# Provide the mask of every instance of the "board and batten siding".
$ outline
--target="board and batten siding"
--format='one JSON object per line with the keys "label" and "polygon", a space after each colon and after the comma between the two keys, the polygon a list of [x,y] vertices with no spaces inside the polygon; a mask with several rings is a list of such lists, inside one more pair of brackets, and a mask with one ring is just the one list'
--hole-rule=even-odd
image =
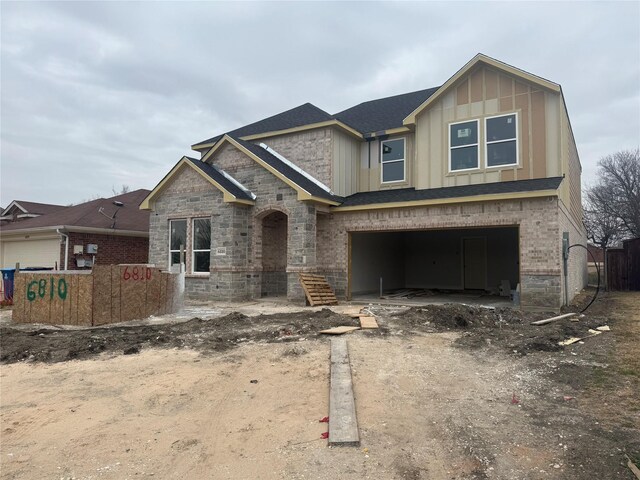
{"label": "board and batten siding", "polygon": [[[487,67],[480,67],[469,73],[432,105],[416,118],[415,187],[420,189],[547,177],[561,175],[562,170],[560,144],[561,100],[558,94],[545,91],[540,87]],[[517,112],[519,165],[486,168],[484,118]],[[479,119],[479,168],[462,172],[449,172],[449,124],[462,121]]]}
{"label": "board and batten siding", "polygon": [[334,193],[341,196],[346,196],[357,192],[358,186],[358,167],[360,155],[361,142],[335,129],[332,133],[333,153],[333,166],[332,170],[333,174],[331,187]]}
{"label": "board and batten siding", "polygon": [[413,187],[415,175],[415,140],[413,132],[406,132],[408,133],[390,136],[384,140],[392,140],[401,138],[405,138],[405,180],[400,182],[381,183],[381,165],[380,161],[381,153],[381,142],[377,139],[361,143],[360,162],[357,191],[362,192]]}

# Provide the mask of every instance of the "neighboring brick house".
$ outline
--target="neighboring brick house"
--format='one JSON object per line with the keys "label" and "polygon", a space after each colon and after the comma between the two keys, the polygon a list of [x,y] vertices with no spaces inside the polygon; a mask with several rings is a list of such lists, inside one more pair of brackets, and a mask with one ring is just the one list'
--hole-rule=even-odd
{"label": "neighboring brick house", "polygon": [[[147,263],[149,244],[149,212],[138,209],[141,202],[150,191],[141,189],[106,199],[102,198],[73,206],[59,207],[47,213],[22,220],[1,225],[0,257],[4,268],[13,268],[18,261],[22,267],[57,268],[61,270],[90,269],[95,264]],[[28,202],[12,202],[22,205]]]}
{"label": "neighboring brick house", "polygon": [[580,194],[581,168],[560,85],[479,54],[440,87],[363,103],[332,116],[309,103],[191,146],[202,158],[183,157],[140,205],[150,211],[150,262],[163,266],[179,261],[180,244],[185,246],[188,296],[229,301],[281,294],[296,302],[304,299],[297,273],[304,271],[322,272],[342,298],[383,288],[431,288],[496,292],[506,279],[513,290],[520,283],[522,308],[558,308],[586,284],[586,256],[576,248],[570,251],[566,282],[563,270],[563,234],[572,243],[586,244]]}

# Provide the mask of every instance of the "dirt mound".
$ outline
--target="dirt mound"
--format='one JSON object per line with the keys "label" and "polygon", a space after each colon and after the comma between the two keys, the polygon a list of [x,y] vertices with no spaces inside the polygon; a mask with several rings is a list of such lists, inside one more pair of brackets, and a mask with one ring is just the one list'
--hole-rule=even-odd
{"label": "dirt mound", "polygon": [[494,309],[458,304],[447,304],[443,305],[429,305],[418,307],[413,307],[396,316],[400,323],[406,323],[409,327],[442,330],[459,329],[468,330],[482,328],[493,328],[508,325],[521,324],[530,316],[518,310],[506,308]]}
{"label": "dirt mound", "polygon": [[25,360],[51,363],[86,358],[105,352],[135,354],[144,348],[191,348],[203,353],[220,352],[246,342],[286,342],[297,341],[301,338],[316,338],[320,330],[342,325],[357,325],[357,319],[338,314],[328,309],[317,312],[301,312],[250,317],[239,313],[232,313],[222,317],[211,319],[195,318],[182,323],[155,325],[115,326],[80,329],[40,329],[29,331],[7,327],[0,328],[1,363],[11,363]]}
{"label": "dirt mound", "polygon": [[589,335],[588,330],[607,323],[600,317],[596,316],[581,317],[577,323],[567,319],[541,326],[530,325],[532,321],[550,317],[553,313],[537,312],[525,312],[509,308],[489,308],[456,304],[430,305],[410,308],[391,317],[391,321],[399,328],[410,332],[459,331],[463,334],[455,343],[459,346],[469,348],[497,348],[521,355],[538,351],[556,351],[564,349],[558,343],[572,337],[583,337]]}

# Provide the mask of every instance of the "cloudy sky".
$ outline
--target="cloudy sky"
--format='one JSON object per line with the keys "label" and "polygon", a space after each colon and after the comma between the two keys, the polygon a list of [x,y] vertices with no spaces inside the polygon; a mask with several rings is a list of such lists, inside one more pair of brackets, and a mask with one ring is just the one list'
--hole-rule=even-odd
{"label": "cloudy sky", "polygon": [[176,2],[156,3],[112,2],[1,2],[1,98],[0,205],[5,206],[13,199],[64,204],[85,200],[97,195],[110,196],[113,187],[152,188],[193,143],[309,101],[332,114],[363,101],[440,85],[479,51],[563,85],[587,183],[595,178],[596,162],[602,155],[640,145],[640,2],[626,2],[394,3]]}

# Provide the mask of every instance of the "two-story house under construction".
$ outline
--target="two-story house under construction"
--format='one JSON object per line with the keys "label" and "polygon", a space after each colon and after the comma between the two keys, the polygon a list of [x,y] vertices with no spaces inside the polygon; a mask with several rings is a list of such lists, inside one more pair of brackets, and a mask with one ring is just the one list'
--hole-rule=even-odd
{"label": "two-story house under construction", "polygon": [[340,298],[385,288],[418,288],[496,292],[507,280],[512,290],[519,284],[522,308],[558,309],[586,284],[586,255],[580,248],[570,249],[566,279],[563,264],[563,242],[586,244],[581,205],[581,167],[561,88],[552,82],[479,54],[439,87],[367,102],[332,115],[308,103],[191,146],[201,158],[183,157],[145,199],[140,208],[150,209],[150,262],[167,267],[179,261],[181,244],[186,251],[187,296],[223,300],[237,300],[282,294],[294,301],[305,299],[298,277],[299,272],[317,272],[326,276]]}

